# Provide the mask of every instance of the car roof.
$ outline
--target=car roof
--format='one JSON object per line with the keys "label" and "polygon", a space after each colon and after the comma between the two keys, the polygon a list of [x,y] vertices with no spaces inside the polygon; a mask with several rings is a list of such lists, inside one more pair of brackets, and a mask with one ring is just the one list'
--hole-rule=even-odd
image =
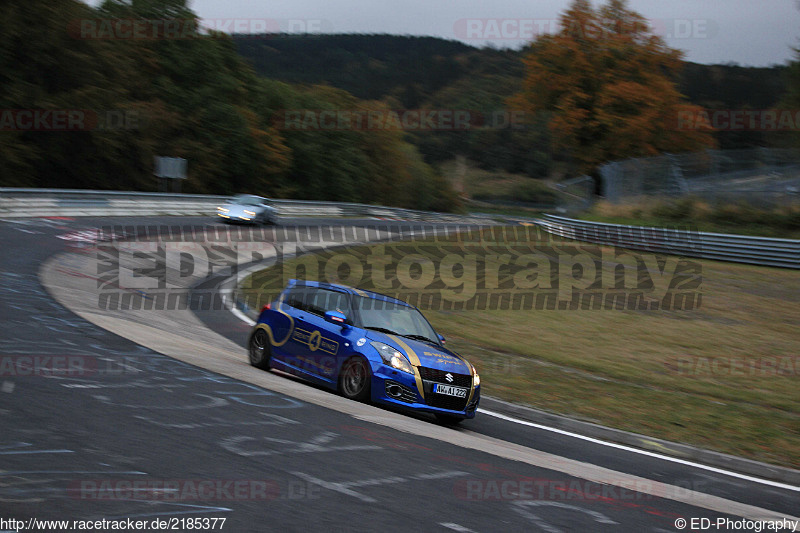
{"label": "car roof", "polygon": [[350,287],[345,285],[316,281],[308,281],[292,279],[287,283],[287,288],[298,287],[312,287],[336,290],[363,297],[384,301],[401,305],[408,307],[413,307],[408,303],[389,296],[372,291]]}

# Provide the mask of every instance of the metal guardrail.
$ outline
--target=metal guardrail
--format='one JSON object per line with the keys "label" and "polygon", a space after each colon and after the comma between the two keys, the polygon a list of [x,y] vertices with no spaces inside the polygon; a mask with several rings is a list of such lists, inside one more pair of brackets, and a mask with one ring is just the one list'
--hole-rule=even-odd
{"label": "metal guardrail", "polygon": [[680,229],[628,226],[578,220],[552,215],[545,215],[545,219],[539,219],[536,223],[548,232],[563,237],[588,242],[613,245],[629,248],[684,256],[786,268],[800,269],[800,240],[796,240],[699,232]]}
{"label": "metal guardrail", "polygon": [[[795,240],[708,233],[677,229],[627,226],[578,220],[546,214],[545,218],[533,221],[550,233],[571,239],[677,255],[778,267],[800,269],[800,240]],[[0,217],[83,216],[115,216],[136,215],[143,216],[163,214],[213,216],[216,206],[230,198],[226,196],[164,193],[55,189],[32,189],[0,188]],[[464,223],[487,223],[497,216],[480,214],[456,215],[354,203],[275,199],[271,200],[281,216],[315,216],[393,218],[401,220]]]}
{"label": "metal guardrail", "polygon": [[208,195],[188,195],[165,193],[110,191],[63,189],[42,189],[0,188],[0,216],[16,217],[67,216],[103,216],[118,215],[141,216],[165,214],[184,215],[205,214],[227,197]]}
{"label": "metal guardrail", "polygon": [[[60,189],[38,189],[0,188],[0,217],[90,216],[204,215],[213,216],[217,206],[229,199],[229,196],[142,192]],[[280,216],[292,216],[361,217],[460,223],[489,222],[492,217],[481,215],[458,215],[354,203],[275,199],[270,199]]]}

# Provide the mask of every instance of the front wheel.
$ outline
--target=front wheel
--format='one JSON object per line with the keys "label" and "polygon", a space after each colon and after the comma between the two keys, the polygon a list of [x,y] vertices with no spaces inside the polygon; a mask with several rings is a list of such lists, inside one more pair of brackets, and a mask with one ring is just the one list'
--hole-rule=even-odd
{"label": "front wheel", "polygon": [[370,381],[371,377],[368,365],[365,360],[357,357],[349,360],[343,365],[339,378],[339,389],[342,395],[349,399],[359,401],[363,401],[367,400],[370,394]]}
{"label": "front wheel", "polygon": [[249,360],[251,365],[264,370],[270,369],[271,347],[268,336],[263,329],[257,329],[250,338],[249,347]]}
{"label": "front wheel", "polygon": [[270,225],[274,226],[277,225],[277,221],[276,216],[274,212],[268,210],[264,210],[259,214],[258,221],[261,225]]}

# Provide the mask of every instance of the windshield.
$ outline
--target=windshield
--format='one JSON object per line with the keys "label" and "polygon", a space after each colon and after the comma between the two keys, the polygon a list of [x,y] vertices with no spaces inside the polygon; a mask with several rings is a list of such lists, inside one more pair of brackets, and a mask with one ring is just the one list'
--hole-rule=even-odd
{"label": "windshield", "polygon": [[262,199],[258,197],[254,196],[246,195],[240,195],[234,197],[231,201],[231,203],[239,205],[244,205],[257,206],[262,204]]}
{"label": "windshield", "polygon": [[361,321],[362,327],[399,335],[420,340],[426,340],[439,344],[438,336],[432,327],[420,312],[416,309],[408,306],[367,297],[356,297],[354,302],[358,310]]}

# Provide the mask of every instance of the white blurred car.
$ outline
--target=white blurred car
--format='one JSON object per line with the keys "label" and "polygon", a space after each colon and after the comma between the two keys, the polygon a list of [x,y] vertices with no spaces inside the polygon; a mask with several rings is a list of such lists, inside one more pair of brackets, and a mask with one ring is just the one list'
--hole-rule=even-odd
{"label": "white blurred car", "polygon": [[221,218],[223,222],[230,223],[265,224],[271,224],[273,225],[277,223],[277,212],[267,199],[259,196],[242,194],[232,197],[227,203],[221,206],[217,207],[217,216]]}

